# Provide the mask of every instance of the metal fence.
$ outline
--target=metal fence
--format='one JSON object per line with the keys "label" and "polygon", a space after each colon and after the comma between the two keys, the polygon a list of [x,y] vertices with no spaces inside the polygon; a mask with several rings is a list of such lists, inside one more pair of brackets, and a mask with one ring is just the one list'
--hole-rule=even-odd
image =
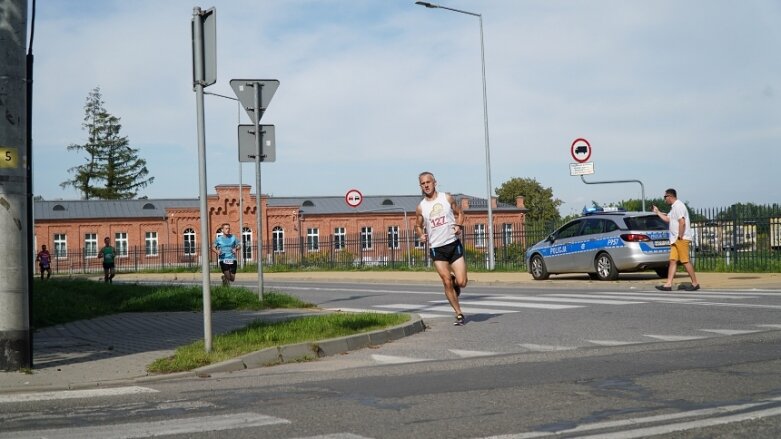
{"label": "metal fence", "polygon": [[[694,234],[691,258],[699,271],[754,272],[781,272],[781,213],[776,206],[766,206],[746,211],[735,209],[703,209],[691,211]],[[392,269],[425,268],[431,265],[426,248],[418,242],[414,233],[400,230],[391,234],[321,236],[317,237],[298,237],[263,242],[264,266],[275,271],[284,271],[308,269],[335,270],[380,267]],[[200,246],[161,246],[152,249],[146,247],[121,249],[115,261],[117,270],[121,272],[168,270],[194,271],[201,267]],[[524,256],[527,247],[543,239],[561,224],[553,223],[545,225],[523,224],[506,224],[494,230],[495,268],[502,271],[527,271]],[[60,250],[52,256],[52,272],[57,273],[102,273],[102,264],[94,250]],[[465,233],[462,238],[470,271],[487,269],[487,237],[485,233]],[[241,264],[247,270],[256,271],[257,245],[243,248]],[[213,253],[209,265],[214,269],[218,268]]]}

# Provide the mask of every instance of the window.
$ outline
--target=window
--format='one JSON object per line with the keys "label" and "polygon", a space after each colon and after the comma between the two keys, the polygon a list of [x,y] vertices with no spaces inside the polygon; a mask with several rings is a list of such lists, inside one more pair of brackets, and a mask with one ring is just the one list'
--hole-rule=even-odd
{"label": "window", "polygon": [[307,249],[310,251],[315,251],[319,250],[319,228],[307,228]]}
{"label": "window", "polygon": [[395,249],[399,248],[399,226],[388,226],[388,248]]}
{"label": "window", "polygon": [[117,256],[122,257],[128,257],[128,236],[127,232],[116,232],[114,242],[115,240],[115,248]]}
{"label": "window", "polygon": [[158,236],[157,232],[145,232],[145,256],[158,256]]}
{"label": "window", "polygon": [[475,247],[485,247],[486,243],[485,224],[475,224],[474,229],[474,237]]}
{"label": "window", "polygon": [[513,240],[512,232],[513,232],[512,224],[508,223],[504,223],[503,225],[502,223],[502,234],[504,245],[507,245],[512,244]]}
{"label": "window", "polygon": [[582,220],[577,220],[562,227],[556,234],[556,239],[560,239],[573,237],[578,235],[580,229],[582,224]]}
{"label": "window", "polygon": [[344,227],[336,227],[334,230],[334,250],[341,250],[345,248],[346,244],[346,232]]}
{"label": "window", "polygon": [[414,247],[417,248],[423,248],[425,247],[425,243],[420,240],[420,236],[419,236],[416,231],[414,234]]}
{"label": "window", "polygon": [[95,257],[98,251],[97,246],[97,233],[86,233],[84,236],[84,257]]}
{"label": "window", "polygon": [[190,228],[186,228],[183,233],[183,239],[184,255],[191,256],[196,254],[196,235],[194,229]]}
{"label": "window", "polygon": [[272,242],[273,252],[277,253],[284,252],[284,230],[279,226],[275,226],[272,231]]}
{"label": "window", "polygon": [[67,258],[67,238],[65,234],[54,234],[54,253],[55,257],[60,258]]}
{"label": "window", "polygon": [[589,235],[603,233],[604,227],[604,220],[597,218],[590,218],[585,220],[583,228],[581,235]]}
{"label": "window", "polygon": [[364,250],[373,248],[372,245],[372,227],[361,227],[361,248]]}
{"label": "window", "polygon": [[252,248],[253,244],[252,235],[251,229],[247,227],[242,227],[242,249],[244,260],[248,261],[252,260]]}

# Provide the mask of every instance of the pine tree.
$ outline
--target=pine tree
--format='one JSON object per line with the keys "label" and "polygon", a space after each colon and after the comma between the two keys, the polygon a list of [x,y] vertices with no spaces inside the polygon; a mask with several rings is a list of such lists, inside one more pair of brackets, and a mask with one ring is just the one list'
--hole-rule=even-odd
{"label": "pine tree", "polygon": [[84,109],[85,115],[82,127],[88,134],[87,142],[83,144],[72,144],[67,146],[67,151],[83,151],[86,155],[84,163],[68,170],[74,177],[60,184],[63,188],[71,186],[80,191],[84,199],[129,199],[135,197],[138,189],[146,187],[154,181],[154,177],[147,178],[148,172],[145,160],[138,157],[138,150],[130,147],[128,137],[120,135],[121,125],[119,119],[106,111],[99,87],[95,87],[88,95]]}

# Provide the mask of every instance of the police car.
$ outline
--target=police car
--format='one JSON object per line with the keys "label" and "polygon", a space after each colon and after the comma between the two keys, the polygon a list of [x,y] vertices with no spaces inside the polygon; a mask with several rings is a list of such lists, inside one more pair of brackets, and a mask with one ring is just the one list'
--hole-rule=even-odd
{"label": "police car", "polygon": [[529,273],[537,280],[546,280],[552,274],[577,273],[587,273],[592,279],[605,280],[615,280],[621,272],[630,272],[654,270],[659,277],[665,278],[668,272],[670,244],[669,239],[668,224],[655,214],[648,212],[633,212],[617,210],[609,211],[599,208],[584,210],[583,216],[567,223],[543,240],[528,249],[525,256]]}

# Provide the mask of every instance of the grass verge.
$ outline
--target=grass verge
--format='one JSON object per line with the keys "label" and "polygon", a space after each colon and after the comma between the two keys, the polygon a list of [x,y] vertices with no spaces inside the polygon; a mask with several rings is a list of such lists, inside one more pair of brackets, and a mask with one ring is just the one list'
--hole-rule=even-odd
{"label": "grass verge", "polygon": [[187,371],[233,358],[266,348],[282,345],[309,342],[350,335],[401,324],[409,320],[409,314],[349,313],[348,314],[335,313],[325,315],[305,317],[280,322],[266,323],[258,320],[241,329],[215,336],[212,342],[212,352],[205,353],[203,340],[178,348],[172,356],[156,360],[146,369],[151,373],[169,373]]}
{"label": "grass verge", "polygon": [[[38,328],[106,315],[125,312],[159,312],[190,311],[197,312],[203,310],[203,296],[201,286],[153,285],[129,284],[120,283],[108,284],[82,279],[52,279],[45,281],[35,280],[33,299],[32,328]],[[226,288],[218,286],[211,288],[212,310],[256,310],[276,308],[309,308],[314,306],[291,296],[278,292],[269,292],[264,294],[262,303],[256,293],[248,289],[237,287]]]}

